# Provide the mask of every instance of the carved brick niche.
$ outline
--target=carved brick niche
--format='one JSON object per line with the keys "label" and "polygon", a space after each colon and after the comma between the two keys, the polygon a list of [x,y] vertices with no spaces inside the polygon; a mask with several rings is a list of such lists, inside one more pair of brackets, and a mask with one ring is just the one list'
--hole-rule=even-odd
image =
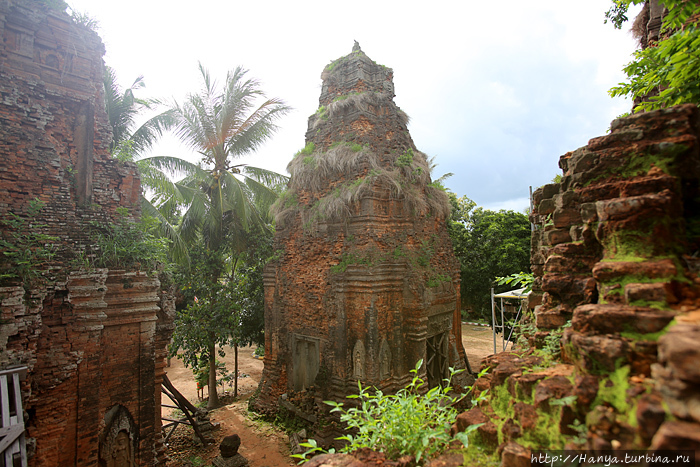
{"label": "carved brick niche", "polygon": [[288,167],[291,177],[288,189],[275,206],[277,225],[276,246],[282,253],[280,260],[268,265],[265,274],[265,366],[258,409],[275,410],[279,395],[314,385],[338,400],[357,389],[357,379],[391,393],[402,387],[410,380],[410,371],[419,359],[432,362],[420,372],[435,385],[446,373],[447,366],[464,369],[466,356],[462,347],[459,308],[459,269],[444,222],[450,210],[445,193],[430,184],[429,165],[424,154],[417,150],[407,129],[407,116],[394,104],[393,70],[372,61],[356,44],[352,52],[324,68],[319,110],[309,118],[305,149],[297,154]]}

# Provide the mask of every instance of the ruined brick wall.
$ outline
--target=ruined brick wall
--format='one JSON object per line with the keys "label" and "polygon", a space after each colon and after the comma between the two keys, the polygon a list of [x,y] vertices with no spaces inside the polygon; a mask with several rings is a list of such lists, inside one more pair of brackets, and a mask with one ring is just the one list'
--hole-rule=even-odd
{"label": "ruined brick wall", "polygon": [[540,227],[533,235],[532,263],[542,295],[542,304],[535,308],[537,327],[544,332],[560,327],[570,320],[573,326],[564,333],[563,347],[567,360],[575,365],[580,377],[592,378],[593,386],[611,374],[624,375],[629,388],[625,396],[635,417],[607,405],[593,408],[601,417],[600,424],[591,423],[588,437],[589,447],[604,449],[615,439],[623,448],[644,447],[675,449],[682,447],[700,449],[700,413],[698,409],[700,374],[700,287],[697,254],[700,243],[700,144],[700,115],[696,106],[686,105],[637,115],[614,121],[609,135],[592,139],[587,146],[563,156],[559,163],[565,174],[561,183],[543,187],[535,192],[532,218]]}
{"label": "ruined brick wall", "polygon": [[[356,46],[352,53],[333,62],[324,71],[319,111],[309,118],[306,148],[298,153],[288,167],[292,175],[288,190],[277,204],[277,246],[282,257],[267,268],[265,279],[265,364],[259,408],[275,408],[279,394],[315,385],[338,400],[357,389],[357,379],[391,392],[404,385],[417,361],[438,353],[442,364],[464,369],[465,357],[460,338],[458,266],[444,222],[449,209],[444,192],[430,184],[429,167],[425,155],[416,149],[406,127],[407,117],[394,103],[393,70],[373,62]],[[431,368],[428,375],[441,373],[444,368]],[[426,377],[426,366],[420,372]]]}
{"label": "ruined brick wall", "polygon": [[[7,0],[0,2],[0,154],[0,216],[11,212],[25,219],[26,226],[57,238],[57,253],[38,282],[23,283],[8,281],[0,289],[0,310],[3,323],[0,329],[0,368],[24,364],[30,371],[22,387],[31,466],[96,465],[110,455],[119,432],[126,432],[129,439],[127,451],[137,466],[164,463],[160,433],[160,378],[163,372],[164,349],[172,329],[171,308],[163,297],[157,277],[145,273],[103,269],[83,271],[73,264],[77,252],[90,243],[89,222],[106,223],[117,217],[117,209],[125,209],[133,219],[139,216],[140,179],[134,165],[110,159],[108,148],[112,135],[104,108],[102,42],[95,33],[74,23],[66,14],[51,10],[40,2]],[[37,199],[45,205],[33,218],[28,215],[30,202]]]}

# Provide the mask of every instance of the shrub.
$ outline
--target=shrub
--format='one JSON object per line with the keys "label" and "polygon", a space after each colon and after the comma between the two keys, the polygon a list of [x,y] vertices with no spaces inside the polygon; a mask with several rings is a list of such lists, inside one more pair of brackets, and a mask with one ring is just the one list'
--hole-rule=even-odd
{"label": "shrub", "polygon": [[[358,406],[345,409],[342,403],[330,401],[325,403],[333,407],[332,412],[340,412],[342,421],[356,434],[349,434],[337,439],[348,441],[347,445],[343,448],[343,452],[352,452],[365,446],[384,453],[389,459],[396,459],[405,455],[413,455],[418,463],[446,449],[452,438],[449,433],[451,424],[457,416],[457,411],[451,406],[463,396],[454,397],[449,395],[452,390],[450,383],[451,379],[457,372],[450,368],[450,378],[445,380],[445,385],[432,388],[423,396],[420,390],[426,383],[417,374],[424,362],[420,359],[411,373],[415,376],[409,384],[394,395],[386,395],[375,389],[372,393],[358,382],[359,394],[347,396],[359,400]],[[464,445],[468,446],[468,434],[479,426],[475,425],[456,436]]]}
{"label": "shrub", "polygon": [[0,266],[0,283],[6,281],[20,280],[25,286],[29,286],[39,278],[41,272],[53,258],[56,248],[57,237],[42,233],[48,228],[46,224],[38,223],[37,219],[44,206],[42,201],[35,199],[29,203],[26,218],[12,212],[7,212],[0,221],[0,256],[3,260]]}

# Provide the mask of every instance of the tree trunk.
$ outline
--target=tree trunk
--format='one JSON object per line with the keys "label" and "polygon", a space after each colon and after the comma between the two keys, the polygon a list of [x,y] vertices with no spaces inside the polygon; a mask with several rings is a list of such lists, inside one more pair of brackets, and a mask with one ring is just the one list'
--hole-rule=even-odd
{"label": "tree trunk", "polygon": [[216,358],[215,345],[211,344],[208,349],[209,353],[209,384],[208,382],[209,390],[209,397],[207,405],[207,409],[211,410],[212,409],[219,407],[220,403],[219,402],[217,388],[216,362]]}
{"label": "tree trunk", "polygon": [[234,399],[237,398],[238,394],[238,347],[237,343],[235,344],[234,345]]}

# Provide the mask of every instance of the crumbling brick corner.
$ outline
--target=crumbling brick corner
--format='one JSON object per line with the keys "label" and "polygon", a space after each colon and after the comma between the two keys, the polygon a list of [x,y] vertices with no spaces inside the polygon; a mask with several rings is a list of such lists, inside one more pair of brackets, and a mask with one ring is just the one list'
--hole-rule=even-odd
{"label": "crumbling brick corner", "polygon": [[[700,286],[698,253],[700,246],[700,113],[695,105],[683,105],[615,120],[608,135],[592,139],[587,146],[561,156],[562,183],[546,185],[534,193],[534,208],[531,218],[537,226],[532,240],[532,267],[536,277],[535,319],[542,336],[570,321],[572,327],[564,332],[562,343],[565,358],[576,367],[580,376],[589,375],[588,387],[613,374],[628,376],[630,406],[637,405],[635,424],[614,421],[615,435],[593,429],[588,438],[596,449],[610,448],[610,439],[622,440],[622,448],[676,449],[680,447],[700,448],[700,412],[696,410],[700,377]],[[670,414],[678,421],[663,421]]]}

